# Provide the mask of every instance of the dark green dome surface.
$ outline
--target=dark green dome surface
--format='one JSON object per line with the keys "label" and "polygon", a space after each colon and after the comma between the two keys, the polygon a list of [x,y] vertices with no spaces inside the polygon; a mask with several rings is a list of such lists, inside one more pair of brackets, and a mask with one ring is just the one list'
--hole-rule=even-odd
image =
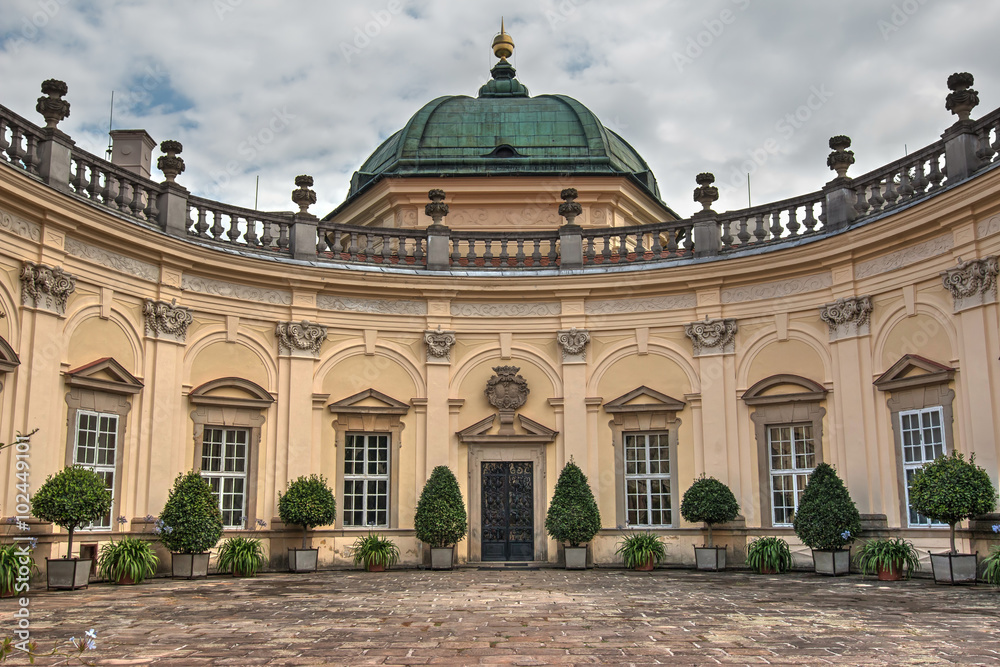
{"label": "dark green dome surface", "polygon": [[380,177],[433,176],[482,176],[559,174],[580,175],[627,175],[659,202],[659,193],[655,179],[647,164],[625,140],[604,126],[592,112],[575,99],[562,95],[529,96],[527,89],[514,78],[514,68],[504,60],[492,69],[493,79],[481,88],[478,97],[444,96],[429,102],[414,115],[403,128],[389,137],[365,162],[352,179],[348,200]]}

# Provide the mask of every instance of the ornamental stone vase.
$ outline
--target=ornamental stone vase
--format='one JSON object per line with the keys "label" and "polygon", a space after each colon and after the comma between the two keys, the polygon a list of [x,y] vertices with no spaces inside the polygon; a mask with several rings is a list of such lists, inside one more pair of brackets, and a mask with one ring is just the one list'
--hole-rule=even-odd
{"label": "ornamental stone vase", "polygon": [[585,545],[576,547],[568,546],[564,548],[565,558],[565,565],[566,569],[578,569],[582,570],[587,568],[587,557],[588,547]]}
{"label": "ornamental stone vase", "polygon": [[92,566],[93,559],[85,558],[46,558],[47,588],[52,589],[58,589],[71,590],[88,587],[90,571]]}
{"label": "ornamental stone vase", "polygon": [[431,570],[449,570],[453,569],[454,557],[454,546],[441,548],[435,547],[431,547]]}
{"label": "ornamental stone vase", "polygon": [[696,569],[706,571],[720,571],[726,569],[726,555],[727,551],[725,546],[710,547],[698,547],[694,547],[695,553]]}
{"label": "ornamental stone vase", "polygon": [[812,551],[815,573],[830,576],[840,576],[850,573],[850,549],[828,549],[824,550],[814,549]]}
{"label": "ornamental stone vase", "polygon": [[207,577],[210,554],[206,552],[200,553],[172,553],[172,577],[177,578],[194,579]]}
{"label": "ornamental stone vase", "polygon": [[976,583],[978,570],[978,552],[973,554],[953,554],[949,553],[935,554],[928,552],[930,557],[934,579],[936,583],[955,584]]}
{"label": "ornamental stone vase", "polygon": [[288,556],[289,570],[292,572],[316,572],[318,563],[318,548],[288,548]]}

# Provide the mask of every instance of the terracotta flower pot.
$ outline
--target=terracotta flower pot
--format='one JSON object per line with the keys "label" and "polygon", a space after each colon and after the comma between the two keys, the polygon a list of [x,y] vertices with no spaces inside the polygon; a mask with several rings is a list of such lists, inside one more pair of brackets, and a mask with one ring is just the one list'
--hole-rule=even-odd
{"label": "terracotta flower pot", "polygon": [[903,579],[903,570],[902,563],[897,561],[887,568],[879,567],[877,571],[877,577],[879,581],[898,581]]}
{"label": "terracotta flower pot", "polygon": [[380,564],[372,563],[368,563],[366,567],[367,567],[367,571],[372,572],[384,572],[385,570],[384,566]]}
{"label": "terracotta flower pot", "polygon": [[117,585],[135,585],[136,583],[129,575],[124,575],[114,582]]}
{"label": "terracotta flower pot", "polygon": [[635,566],[634,570],[641,571],[652,571],[654,568],[654,559],[651,555],[644,564],[639,565]]}

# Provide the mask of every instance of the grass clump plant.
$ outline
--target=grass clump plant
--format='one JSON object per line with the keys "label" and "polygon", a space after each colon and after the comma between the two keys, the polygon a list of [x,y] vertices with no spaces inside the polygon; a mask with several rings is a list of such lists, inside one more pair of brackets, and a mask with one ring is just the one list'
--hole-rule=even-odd
{"label": "grass clump plant", "polygon": [[747,546],[746,559],[746,564],[759,574],[774,573],[784,573],[790,570],[792,565],[792,556],[787,542],[779,537],[767,536],[752,540]]}

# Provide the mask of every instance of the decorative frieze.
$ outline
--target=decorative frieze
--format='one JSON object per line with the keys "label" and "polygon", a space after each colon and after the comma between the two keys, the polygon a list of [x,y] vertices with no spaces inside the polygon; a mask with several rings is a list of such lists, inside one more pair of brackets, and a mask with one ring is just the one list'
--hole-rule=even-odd
{"label": "decorative frieze", "polygon": [[368,299],[345,297],[335,297],[327,295],[318,295],[316,301],[317,306],[320,310],[358,312],[376,314],[411,315],[427,315],[427,310],[426,302],[420,301],[373,299]]}
{"label": "decorative frieze", "polygon": [[195,292],[224,297],[275,305],[292,305],[292,297],[290,292],[282,290],[264,289],[207,278],[192,276],[185,274],[182,279],[182,289]]}
{"label": "decorative frieze", "polygon": [[451,303],[450,312],[452,316],[461,317],[520,317],[553,316],[561,314],[561,305],[558,301],[550,303]]}
{"label": "decorative frieze", "polygon": [[166,338],[181,342],[185,340],[188,327],[193,322],[193,316],[190,309],[176,305],[176,298],[169,303],[162,301],[156,301],[146,298],[143,309],[143,313],[145,320],[145,330],[146,334],[156,338]]}
{"label": "decorative frieze", "polygon": [[452,347],[456,341],[455,331],[443,331],[439,325],[436,331],[433,330],[425,331],[424,339],[427,349],[427,360],[430,362],[446,363],[451,361],[450,356],[450,352]]}
{"label": "decorative frieze", "polygon": [[954,301],[954,311],[958,312],[973,307],[995,302],[997,294],[996,276],[1000,273],[1000,262],[997,255],[980,259],[964,262],[959,257],[957,266],[940,273],[943,285],[952,294]]}
{"label": "decorative frieze", "polygon": [[832,273],[824,273],[733,288],[726,288],[721,291],[720,297],[723,304],[780,298],[803,293],[829,288],[832,284]]}
{"label": "decorative frieze", "polygon": [[945,253],[952,249],[954,242],[954,237],[951,233],[932,239],[916,245],[869,260],[859,263],[855,267],[854,275],[857,280],[897,270]]}
{"label": "decorative frieze", "polygon": [[25,261],[22,267],[20,275],[21,289],[21,301],[22,305],[51,311],[60,314],[64,313],[69,295],[75,290],[75,277],[67,273],[60,267],[50,267]]}
{"label": "decorative frieze", "polygon": [[64,246],[67,254],[84,259],[127,275],[131,275],[152,282],[158,282],[160,275],[160,269],[156,265],[126,256],[97,247],[71,237],[66,237]]}
{"label": "decorative frieze", "polygon": [[733,354],[735,350],[735,339],[738,329],[736,319],[711,319],[707,318],[703,321],[687,324],[685,328],[685,334],[692,340],[694,357],[720,354]]}
{"label": "decorative frieze", "polygon": [[304,320],[300,322],[280,322],[276,324],[275,333],[279,346],[279,353],[288,352],[288,353],[309,352],[317,357],[328,332],[327,327]]}
{"label": "decorative frieze", "polygon": [[859,297],[847,297],[839,299],[833,303],[827,304],[820,309],[820,317],[829,326],[830,342],[842,339],[868,335],[870,331],[870,316],[873,308],[870,296],[861,296]]}
{"label": "decorative frieze", "polygon": [[585,361],[586,357],[586,347],[590,340],[590,335],[588,331],[581,329],[571,328],[568,330],[562,330],[557,333],[557,341],[562,349],[563,361]]}
{"label": "decorative frieze", "polygon": [[697,306],[697,297],[694,293],[668,296],[631,299],[588,300],[585,304],[585,313],[589,315],[614,315],[640,312],[661,311],[693,308]]}

